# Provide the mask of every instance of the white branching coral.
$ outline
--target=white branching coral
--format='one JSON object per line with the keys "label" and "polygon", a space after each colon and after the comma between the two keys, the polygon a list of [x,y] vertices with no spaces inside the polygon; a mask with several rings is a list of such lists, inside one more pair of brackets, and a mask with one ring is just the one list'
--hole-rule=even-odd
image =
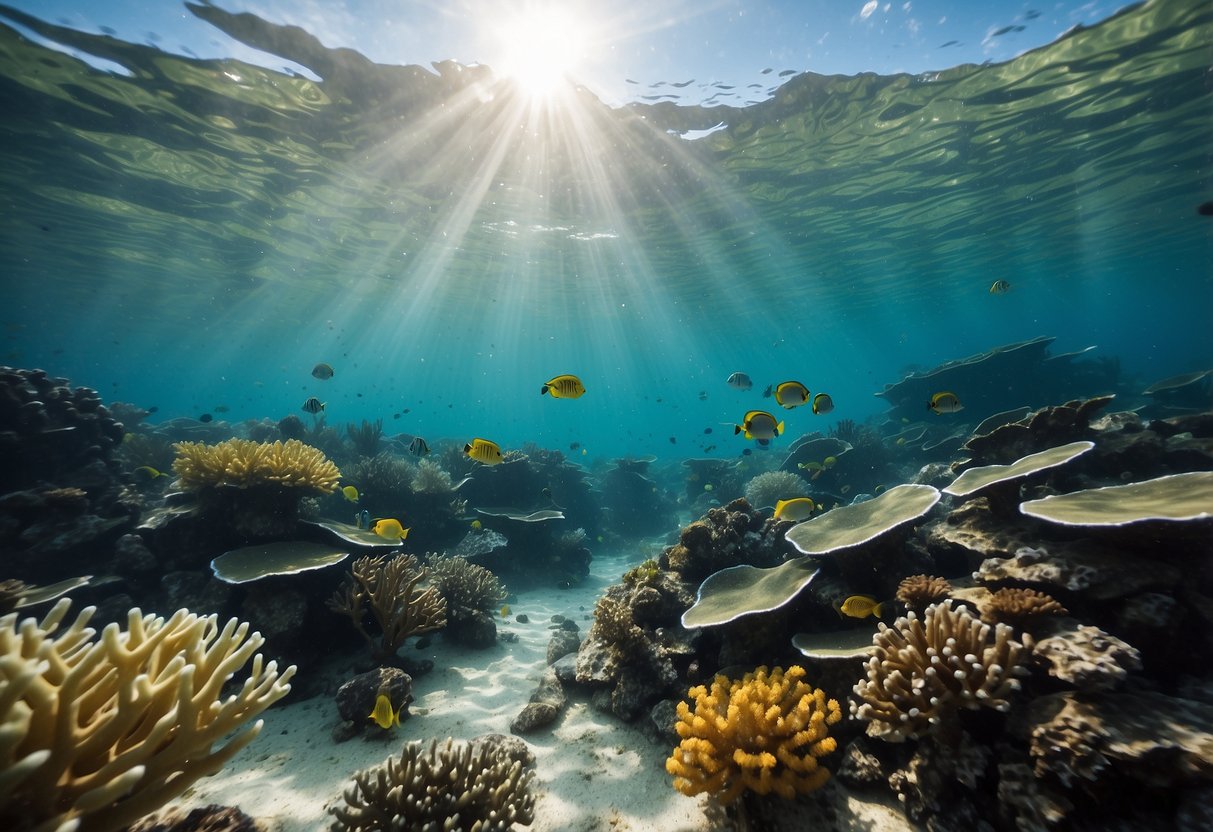
{"label": "white branching coral", "polygon": [[953,609],[951,600],[929,606],[921,618],[912,611],[889,627],[882,623],[873,638],[875,653],[868,663],[867,678],[853,686],[860,703],[851,702],[852,715],[868,722],[867,734],[897,743],[930,732],[961,709],[989,707],[1002,711],[1009,709],[1009,696],[1021,686],[1016,677],[1027,674],[1025,663],[1032,649],[1031,637],[1025,634],[1022,643],[1013,637],[1014,630],[1006,624],[985,625],[963,606]]}
{"label": "white branching coral", "polygon": [[[174,799],[200,778],[214,773],[259,734],[261,721],[237,729],[289,692],[294,665],[279,673],[275,661],[264,664],[258,651],[265,639],[234,618],[221,628],[215,616],[203,617],[181,610],[167,619],[130,610],[126,630],[110,623],[99,636],[87,626],[95,608],[84,608],[70,626],[60,629],[71,603],[63,598],[40,621],[11,614],[0,618],[0,828],[17,832],[116,832]],[[250,674],[236,694],[221,699],[223,685],[252,658]]]}

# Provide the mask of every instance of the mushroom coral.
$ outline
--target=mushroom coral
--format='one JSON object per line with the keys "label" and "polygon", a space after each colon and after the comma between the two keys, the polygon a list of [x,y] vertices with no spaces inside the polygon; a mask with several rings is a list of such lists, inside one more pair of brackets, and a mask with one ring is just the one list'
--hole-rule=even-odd
{"label": "mushroom coral", "polygon": [[873,639],[875,654],[868,662],[867,678],[854,685],[854,691],[861,704],[851,703],[852,715],[868,722],[867,734],[897,743],[933,731],[959,709],[993,708],[1002,712],[1009,709],[1008,697],[1021,686],[1016,676],[1026,675],[1025,662],[1031,651],[1032,639],[1025,634],[1022,643],[1014,639],[1012,627],[1002,624],[991,626],[970,615],[966,607],[953,608],[951,600],[929,606],[921,619],[912,611],[889,627],[882,623]]}
{"label": "mushroom coral", "polygon": [[273,485],[312,490],[326,495],[336,489],[341,472],[320,450],[293,439],[284,442],[260,443],[242,439],[231,439],[212,445],[196,442],[180,442],[173,445],[178,455],[173,464],[173,470],[178,476],[181,487],[190,490],[227,485],[242,487]]}
{"label": "mushroom coral", "polygon": [[687,694],[695,700],[694,710],[684,701],[678,703],[675,728],[682,740],[666,762],[666,771],[674,776],[674,788],[688,796],[708,792],[727,805],[747,789],[763,795],[773,792],[788,800],[818,789],[829,779],[830,771],[818,765],[818,758],[837,750],[837,741],[828,735],[828,727],[841,721],[841,710],[837,700],[827,700],[823,691],[802,682],[805,672],[800,666],[768,670],[764,665],[734,681],[718,674],[710,689],[702,685],[691,688]]}

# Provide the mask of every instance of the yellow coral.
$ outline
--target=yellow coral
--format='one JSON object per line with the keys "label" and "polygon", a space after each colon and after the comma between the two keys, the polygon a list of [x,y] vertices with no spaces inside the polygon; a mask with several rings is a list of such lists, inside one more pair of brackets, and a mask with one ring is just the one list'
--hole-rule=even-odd
{"label": "yellow coral", "polygon": [[674,776],[674,788],[689,796],[705,792],[715,795],[721,803],[731,803],[744,789],[765,795],[773,792],[787,799],[816,790],[830,778],[829,770],[818,766],[818,758],[836,750],[836,740],[828,735],[828,727],[841,721],[840,703],[802,681],[806,671],[798,666],[769,670],[764,666],[736,681],[718,674],[709,690],[703,685],[691,688],[687,695],[695,700],[694,712],[684,700],[677,705],[678,722],[674,725],[682,741],[665,763],[667,772]]}
{"label": "yellow coral", "polygon": [[214,445],[192,442],[181,442],[173,445],[178,455],[172,466],[182,488],[194,490],[222,485],[232,485],[242,487],[269,485],[311,489],[323,493],[332,493],[340,480],[340,471],[321,451],[296,440],[261,443],[240,439],[232,439]]}

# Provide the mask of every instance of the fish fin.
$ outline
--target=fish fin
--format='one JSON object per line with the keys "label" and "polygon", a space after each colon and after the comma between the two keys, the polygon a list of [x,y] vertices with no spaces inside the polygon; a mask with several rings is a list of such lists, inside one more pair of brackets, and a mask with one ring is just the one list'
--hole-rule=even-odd
{"label": "fish fin", "polygon": [[469,443],[465,443],[464,450],[465,453],[470,453],[472,449],[472,445]]}
{"label": "fish fin", "polygon": [[408,534],[411,529],[409,528],[404,528],[401,533],[400,540],[404,540],[407,539]]}
{"label": "fish fin", "polygon": [[781,435],[784,431],[785,427],[785,423],[782,421],[780,421],[777,426],[777,435]]}
{"label": "fish fin", "polygon": [[541,387],[541,395],[547,394],[550,388],[547,384],[546,384]]}
{"label": "fish fin", "polygon": [[733,425],[734,429],[734,435],[741,433],[744,429],[742,426],[738,425]]}
{"label": "fish fin", "polygon": [[872,613],[876,618],[880,618],[882,616],[883,602],[876,604],[872,609]]}

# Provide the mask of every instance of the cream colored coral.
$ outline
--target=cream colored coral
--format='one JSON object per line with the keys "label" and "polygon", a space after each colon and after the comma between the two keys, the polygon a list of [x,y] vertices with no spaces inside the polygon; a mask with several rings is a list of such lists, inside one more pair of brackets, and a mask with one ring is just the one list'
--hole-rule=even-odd
{"label": "cream colored coral", "polygon": [[819,765],[817,759],[837,749],[836,739],[828,736],[828,727],[842,719],[839,703],[801,681],[806,673],[800,666],[768,671],[765,665],[735,681],[718,674],[709,690],[703,685],[691,688],[687,695],[695,699],[694,712],[685,701],[678,703],[676,729],[682,741],[667,760],[666,769],[674,778],[675,789],[689,796],[705,792],[715,795],[722,803],[730,803],[747,788],[763,796],[772,792],[788,800],[821,787],[831,774]]}
{"label": "cream colored coral", "polygon": [[311,489],[323,493],[330,493],[337,488],[341,472],[320,450],[293,439],[285,442],[261,443],[240,439],[232,439],[213,445],[194,442],[181,442],[173,445],[178,455],[172,468],[178,476],[181,487],[191,489],[228,485],[244,487],[266,485]]}
{"label": "cream colored coral", "polygon": [[[99,636],[87,625],[95,609],[85,607],[70,626],[60,629],[71,603],[63,598],[40,621],[11,614],[0,618],[0,829],[39,832],[112,832],[123,828],[183,793],[197,779],[215,772],[260,732],[260,720],[230,735],[289,691],[294,665],[279,673],[275,661],[264,665],[258,650],[264,638],[233,618],[221,629],[215,616],[202,617],[181,609],[167,620],[131,609],[126,630],[110,623]],[[221,688],[252,657],[250,674],[236,694],[221,699]]]}
{"label": "cream colored coral", "polygon": [[912,611],[889,627],[882,623],[874,637],[875,653],[868,663],[867,678],[853,687],[862,704],[851,703],[851,712],[857,718],[869,721],[867,733],[896,743],[931,731],[959,708],[972,709],[991,707],[1004,712],[1009,708],[1008,697],[1021,686],[1016,677],[1028,673],[1024,665],[1033,645],[1030,636],[1024,634],[1022,643],[1013,638],[1013,628],[1004,624],[991,625],[982,623],[963,606],[953,609],[951,600],[929,606],[921,619]]}

